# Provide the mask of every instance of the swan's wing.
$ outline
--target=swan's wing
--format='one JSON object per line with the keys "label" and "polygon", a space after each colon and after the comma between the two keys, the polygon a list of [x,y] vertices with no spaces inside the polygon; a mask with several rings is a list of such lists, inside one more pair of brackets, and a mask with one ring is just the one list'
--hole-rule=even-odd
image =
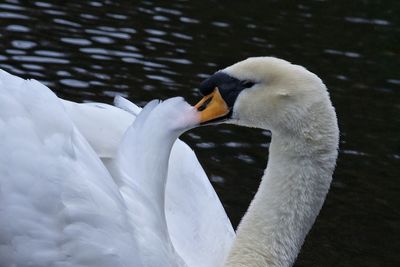
{"label": "swan's wing", "polygon": [[114,105],[119,108],[135,116],[135,117],[140,113],[142,109],[135,104],[121,96],[116,96],[114,99]]}
{"label": "swan's wing", "polygon": [[184,142],[177,140],[173,147],[170,158],[168,178],[166,192],[166,216],[172,242],[178,252],[189,266],[208,267],[213,266],[217,267],[222,266],[232,244],[235,234],[231,224],[220,201],[193,151]]}
{"label": "swan's wing", "polygon": [[126,215],[126,207],[112,179],[98,158],[67,116],[61,102],[48,88],[36,81],[25,81],[0,70],[0,266],[36,266],[40,267],[55,266],[141,266],[135,245],[135,237]]}
{"label": "swan's wing", "polygon": [[[132,123],[134,120],[135,116],[121,109],[111,105],[100,103],[85,103],[81,104],[69,101],[61,100],[70,118],[98,155],[100,157],[104,159],[112,158],[116,155],[118,147],[122,137],[126,130]],[[136,106],[139,110],[141,109]]]}

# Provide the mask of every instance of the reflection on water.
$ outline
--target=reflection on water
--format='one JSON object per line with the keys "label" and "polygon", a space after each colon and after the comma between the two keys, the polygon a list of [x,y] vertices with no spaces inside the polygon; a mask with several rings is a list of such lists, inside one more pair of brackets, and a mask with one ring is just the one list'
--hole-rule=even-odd
{"label": "reflection on water", "polygon": [[[111,101],[116,94],[121,94],[142,105],[151,99],[182,95],[193,104],[200,97],[196,87],[200,81],[218,69],[250,56],[274,55],[305,66],[322,77],[329,88],[338,113],[342,135],[340,156],[332,187],[325,206],[304,246],[296,266],[400,266],[399,252],[400,211],[395,203],[399,203],[400,126],[399,21],[400,4],[396,1],[354,1],[342,5],[318,1],[294,5],[284,1],[233,1],[225,3],[214,1],[143,1],[136,5],[128,1],[68,1],[61,4],[43,1],[23,3],[17,0],[7,0],[0,4],[0,67],[14,74],[39,80],[52,88],[59,96],[77,101]],[[270,136],[268,132],[250,129],[239,129],[229,126],[195,129],[183,137],[195,150],[222,200],[232,222],[236,225],[246,209],[256,189],[266,164]]]}

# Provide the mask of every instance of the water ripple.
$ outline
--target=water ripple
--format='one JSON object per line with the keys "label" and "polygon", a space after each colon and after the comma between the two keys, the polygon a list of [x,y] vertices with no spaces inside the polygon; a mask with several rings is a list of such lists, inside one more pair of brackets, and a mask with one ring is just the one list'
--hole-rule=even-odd
{"label": "water ripple", "polygon": [[170,58],[160,57],[156,59],[158,60],[168,62],[179,63],[177,64],[189,65],[193,63],[190,60],[182,58]]}
{"label": "water ripple", "polygon": [[66,57],[66,54],[61,52],[52,51],[46,50],[38,50],[34,52],[37,55],[43,56],[56,57],[54,58],[61,57]]}
{"label": "water ripple", "polygon": [[209,142],[198,142],[200,143],[196,143],[196,146],[199,148],[207,149],[214,148],[216,147],[215,143]]}
{"label": "water ripple", "polygon": [[0,18],[3,19],[16,19],[25,20],[29,20],[29,17],[27,16],[16,13],[6,12],[0,12]]}
{"label": "water ripple", "polygon": [[54,6],[50,3],[46,2],[37,1],[33,3],[35,4],[33,5],[44,8],[49,8]]}
{"label": "water ripple", "polygon": [[83,81],[72,79],[61,79],[60,82],[63,86],[64,85],[77,88],[87,88],[89,87],[89,83]]}
{"label": "water ripple", "polygon": [[62,37],[61,40],[63,42],[69,44],[80,46],[87,46],[92,44],[93,43],[89,40],[81,38],[74,38],[66,37]]}
{"label": "water ripple", "polygon": [[166,32],[160,30],[154,29],[145,29],[144,31],[150,34],[150,35],[161,36],[162,36],[166,35]]}
{"label": "water ripple", "polygon": [[80,28],[83,27],[79,24],[65,19],[54,18],[56,19],[53,19],[53,20],[55,23],[63,25],[72,27],[76,28]]}
{"label": "water ripple", "polygon": [[22,64],[22,67],[26,69],[33,70],[43,70],[44,68],[44,67],[39,65],[33,64]]}
{"label": "water ripple", "polygon": [[29,49],[34,47],[38,45],[35,42],[23,40],[13,40],[12,42],[12,46],[16,48],[23,49]]}
{"label": "water ripple", "polygon": [[116,42],[111,38],[103,36],[94,36],[90,38],[92,39],[90,40],[92,40],[98,43],[105,44],[111,44]]}
{"label": "water ripple", "polygon": [[79,50],[82,52],[93,55],[94,54],[107,55],[121,57],[139,58],[143,58],[143,55],[139,53],[130,52],[124,51],[115,50],[111,50],[100,48],[91,47],[89,48],[80,48]]}
{"label": "water ripple", "polygon": [[20,32],[30,32],[30,29],[27,27],[20,25],[8,25],[6,28],[7,31]]}
{"label": "water ripple", "polygon": [[130,35],[126,33],[115,31],[108,31],[92,29],[85,29],[85,32],[90,34],[101,35],[107,36],[120,39],[130,39]]}
{"label": "water ripple", "polygon": [[120,20],[124,20],[128,19],[128,16],[120,14],[108,13],[107,12],[106,16],[112,18]]}
{"label": "water ripple", "polygon": [[381,19],[369,19],[358,17],[345,17],[345,20],[352,23],[361,24],[370,24],[383,26],[387,26],[391,24],[389,21]]}
{"label": "water ripple", "polygon": [[341,55],[352,58],[360,58],[361,56],[362,55],[356,52],[342,51],[340,51],[332,49],[325,49],[324,52],[328,54],[337,55]]}
{"label": "water ripple", "polygon": [[153,18],[155,21],[159,21],[164,22],[169,21],[171,20],[167,17],[159,15],[155,15],[157,16],[153,16]]}
{"label": "water ripple", "polygon": [[54,16],[66,16],[67,14],[68,13],[59,10],[45,9],[47,10],[43,10],[43,13]]}
{"label": "water ripple", "polygon": [[22,50],[10,49],[6,49],[5,52],[10,55],[22,55],[26,54],[26,51]]}
{"label": "water ripple", "polygon": [[226,28],[230,26],[229,23],[219,21],[215,21],[211,23],[213,24],[211,25],[222,28]]}
{"label": "water ripple", "polygon": [[20,11],[22,10],[26,10],[25,8],[20,6],[8,4],[0,4],[0,9],[12,10],[16,10]]}
{"label": "water ripple", "polygon": [[70,72],[62,70],[56,72],[57,76],[62,77],[71,77],[72,75]]}
{"label": "water ripple", "polygon": [[153,9],[157,12],[164,13],[171,15],[179,16],[182,15],[182,12],[178,10],[169,8],[161,7],[156,7]]}
{"label": "water ripple", "polygon": [[94,20],[98,20],[99,18],[98,16],[90,14],[89,14],[84,13],[80,14],[80,18],[81,17],[85,19]]}
{"label": "water ripple", "polygon": [[146,75],[147,78],[154,80],[160,81],[166,84],[170,84],[175,82],[174,81],[164,76],[158,75]]}
{"label": "water ripple", "polygon": [[12,59],[17,61],[26,62],[46,63],[48,63],[67,64],[71,62],[67,59],[63,59],[47,57],[28,56],[13,56]]}
{"label": "water ripple", "polygon": [[172,36],[176,37],[180,39],[187,40],[193,40],[193,37],[185,34],[174,32],[173,31]]}
{"label": "water ripple", "polygon": [[174,43],[161,38],[154,37],[150,37],[145,39],[148,40],[148,41],[153,43],[164,44],[168,45],[173,46],[176,44]]}
{"label": "water ripple", "polygon": [[199,24],[200,22],[199,20],[192,18],[182,16],[181,18],[180,16],[180,21],[185,23],[194,24]]}

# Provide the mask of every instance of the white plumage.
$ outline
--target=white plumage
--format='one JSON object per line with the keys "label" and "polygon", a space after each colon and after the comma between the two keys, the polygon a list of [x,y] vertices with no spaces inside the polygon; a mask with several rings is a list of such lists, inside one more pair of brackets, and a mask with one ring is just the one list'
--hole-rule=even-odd
{"label": "white plumage", "polygon": [[[315,220],[328,192],[336,162],[339,133],[336,116],[325,85],[316,75],[299,66],[272,57],[258,57],[245,60],[220,71],[202,84],[202,92],[207,94],[197,106],[203,111],[197,112],[179,97],[162,103],[152,102],[141,111],[133,104],[122,98],[115,99],[118,108],[102,104],[78,104],[60,100],[44,86],[35,81],[25,81],[4,72],[0,73],[0,259],[1,266],[135,266],[152,267],[177,266],[274,267],[292,266],[307,234]],[[233,244],[234,233],[218,199],[192,151],[180,141],[175,142],[179,135],[199,122],[214,122],[222,119],[234,124],[271,130],[272,138],[268,164],[257,192],[240,224]]]}
{"label": "white plumage", "polygon": [[[103,104],[78,104],[60,100],[45,86],[34,80],[24,80],[2,71],[0,75],[0,266],[155,266],[220,266],[230,247],[234,233],[220,202],[192,151],[181,141],[176,142],[172,151],[167,183],[166,166],[170,149],[178,135],[192,125],[193,121],[180,121],[175,124],[168,124],[169,115],[191,109],[182,99],[173,99],[160,104],[154,101],[140,114],[137,122],[127,130],[140,110],[127,100],[119,99],[120,105],[131,113],[115,107]],[[109,171],[101,160],[107,163]]]}

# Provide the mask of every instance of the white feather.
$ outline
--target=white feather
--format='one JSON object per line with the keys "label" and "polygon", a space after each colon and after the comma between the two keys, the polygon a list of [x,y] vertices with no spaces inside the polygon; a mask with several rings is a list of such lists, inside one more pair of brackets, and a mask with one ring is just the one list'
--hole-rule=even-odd
{"label": "white feather", "polygon": [[[150,164],[159,161],[168,162],[168,145],[164,146],[164,156],[145,156],[147,150],[154,151],[162,142],[160,138],[170,137],[171,147],[176,137],[191,123],[185,118],[174,128],[160,127],[160,123],[165,123],[165,114],[187,109],[181,100],[171,100],[159,105],[154,103],[154,111],[143,113],[135,124],[124,134],[135,118],[133,114],[105,104],[77,104],[58,99],[48,88],[36,81],[30,80],[26,81],[2,71],[0,77],[0,266],[190,266],[221,266],[234,236],[233,230],[217,197],[194,154],[185,144],[179,141],[173,146],[166,185],[166,177],[156,171],[159,167]],[[149,173],[136,173],[130,162],[146,171],[151,168],[165,183],[152,183],[144,177]],[[165,189],[165,211],[160,210],[163,206],[164,196],[155,194]],[[148,130],[154,131],[153,140],[146,138],[149,134]],[[115,166],[126,166],[118,170],[119,176],[111,177],[118,174]],[[137,147],[136,152],[123,145]],[[138,124],[145,127],[136,132]],[[108,164],[108,170],[99,158]]]}

